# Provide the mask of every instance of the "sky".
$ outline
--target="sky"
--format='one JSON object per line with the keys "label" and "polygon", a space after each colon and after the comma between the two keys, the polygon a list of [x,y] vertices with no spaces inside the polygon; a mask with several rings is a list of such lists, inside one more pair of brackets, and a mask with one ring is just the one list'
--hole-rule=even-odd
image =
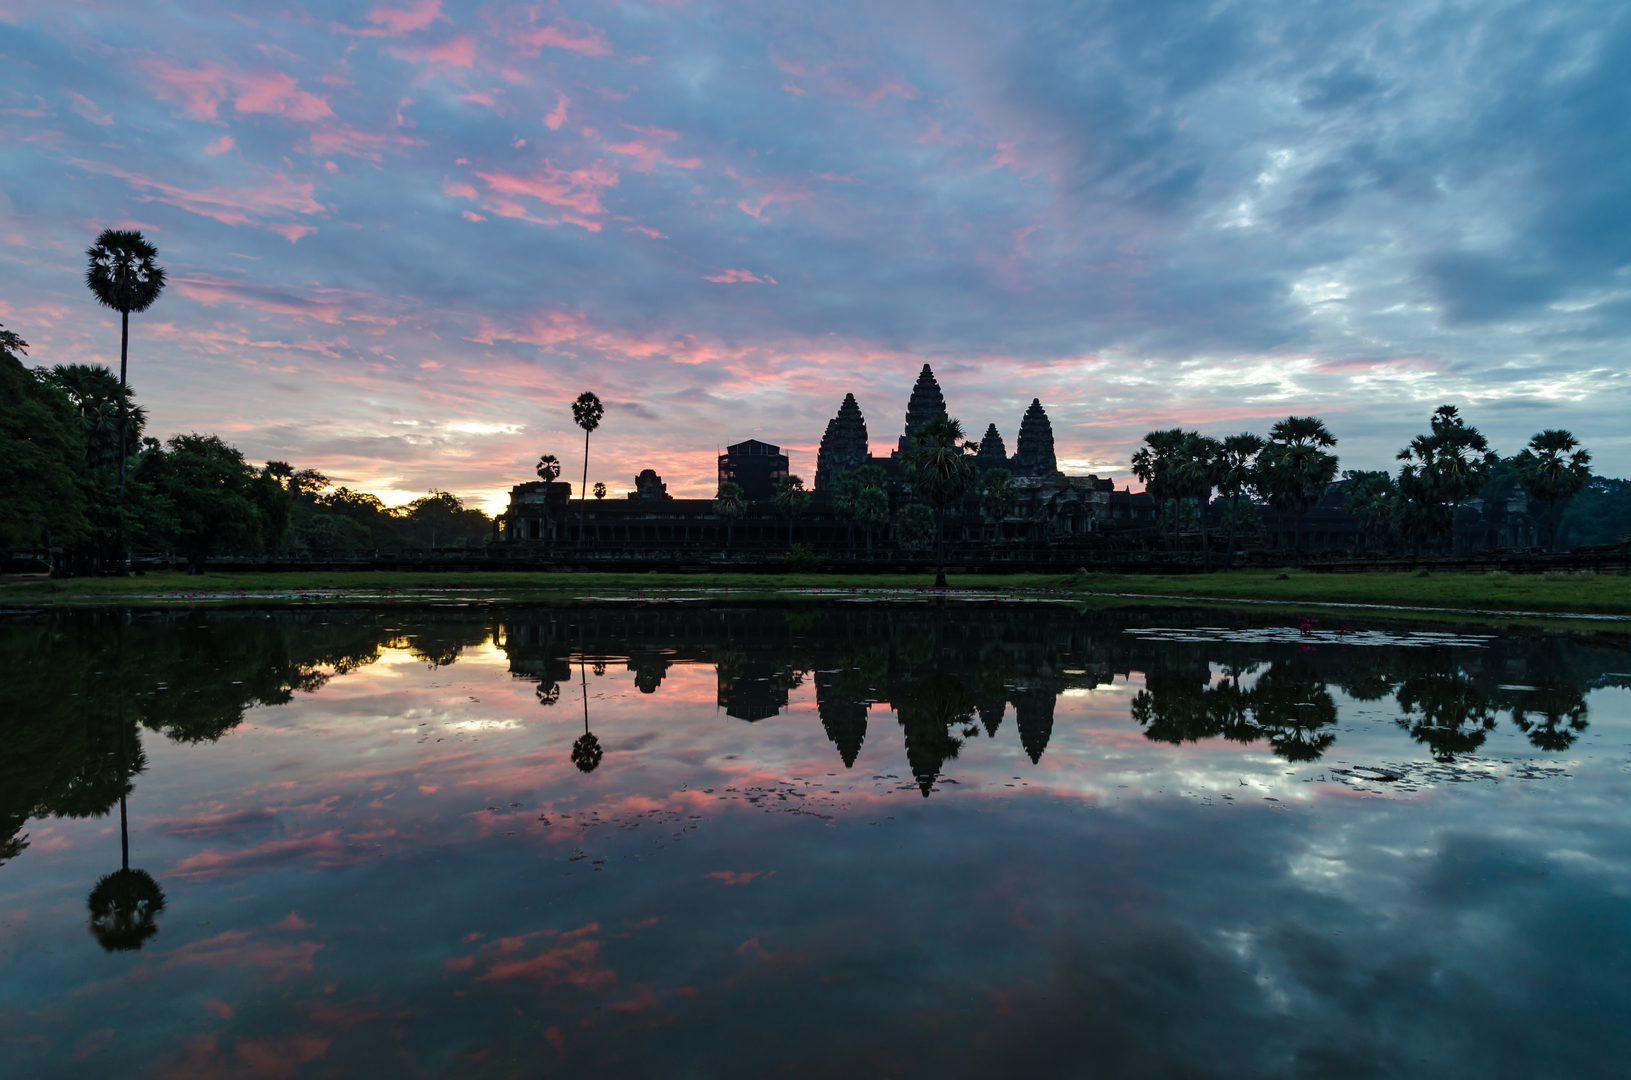
{"label": "sky", "polygon": [[216,431],[255,461],[287,460],[398,504],[437,488],[497,511],[543,452],[559,455],[576,486],[584,455],[569,403],[591,389],[608,408],[590,443],[589,476],[621,494],[649,466],[680,496],[711,496],[722,446],[751,437],[780,444],[808,480],[825,423],[853,391],[877,453],[894,445],[918,369],[932,364],[951,410],[976,437],[995,422],[1011,451],[1032,397],[1048,408],[1062,469],[1130,481],[1128,457],[1147,430],[1178,425],[1221,436],[1315,413],[1335,432],[1344,468],[1385,468],[1440,404],[1452,403],[1506,455],[1547,427],[1574,430],[1605,475],[1631,476],[1626,360],[1631,323],[1631,8],[1613,3],[958,3],[558,3],[106,4],[0,0],[0,322],[30,342],[30,363],[118,362],[118,324],[83,287],[84,249],[104,227],[140,228],[159,248],[171,285],[150,312],[132,317],[131,380],[155,435]]}

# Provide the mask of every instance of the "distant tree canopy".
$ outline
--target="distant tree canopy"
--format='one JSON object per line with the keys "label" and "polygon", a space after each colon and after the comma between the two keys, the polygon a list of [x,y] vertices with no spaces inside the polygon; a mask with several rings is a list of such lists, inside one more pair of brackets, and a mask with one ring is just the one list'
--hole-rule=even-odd
{"label": "distant tree canopy", "polygon": [[[389,508],[375,495],[341,487],[329,490],[329,478],[276,460],[258,468],[217,435],[190,433],[164,441],[143,437],[147,417],[108,368],[82,364],[30,369],[22,363],[28,344],[14,332],[0,328],[0,547],[61,552],[60,572],[101,573],[120,565],[119,538],[137,552],[166,551],[180,554],[197,569],[216,556],[295,554],[343,549],[408,549],[480,546],[490,536],[491,518],[447,492],[433,491],[403,507]],[[120,465],[126,470],[125,496],[119,497]]]}

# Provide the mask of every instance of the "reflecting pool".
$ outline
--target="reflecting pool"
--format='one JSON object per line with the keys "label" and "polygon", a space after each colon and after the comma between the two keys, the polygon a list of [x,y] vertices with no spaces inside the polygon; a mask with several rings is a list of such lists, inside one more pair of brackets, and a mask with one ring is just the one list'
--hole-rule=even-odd
{"label": "reflecting pool", "polygon": [[10,1076],[57,1077],[925,1076],[1574,1077],[1624,1075],[1631,952],[1631,653],[1613,640],[1285,620],[1213,610],[1086,611],[1039,604],[854,604],[762,610],[648,601],[580,607],[57,612],[0,619],[11,667],[0,690],[0,1021]]}

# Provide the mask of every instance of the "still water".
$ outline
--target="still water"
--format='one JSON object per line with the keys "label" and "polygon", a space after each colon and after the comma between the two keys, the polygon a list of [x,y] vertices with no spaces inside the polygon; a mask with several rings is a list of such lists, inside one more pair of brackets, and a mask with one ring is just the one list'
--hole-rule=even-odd
{"label": "still water", "polygon": [[57,613],[0,620],[10,667],[0,693],[0,1029],[10,1077],[126,1077],[907,1076],[1572,1077],[1626,1075],[1631,949],[1631,656],[1621,646],[1528,633],[1432,632],[1379,623],[1341,628],[1206,611],[1087,612],[1048,606],[861,605],[775,610],[632,605],[556,608]]}

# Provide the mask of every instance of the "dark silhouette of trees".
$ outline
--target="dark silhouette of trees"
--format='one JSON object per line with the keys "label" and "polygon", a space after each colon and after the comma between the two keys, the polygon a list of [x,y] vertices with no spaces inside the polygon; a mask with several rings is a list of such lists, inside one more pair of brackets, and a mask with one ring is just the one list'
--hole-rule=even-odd
{"label": "dark silhouette of trees", "polygon": [[1445,542],[1452,538],[1454,505],[1472,497],[1488,483],[1498,459],[1490,450],[1487,439],[1461,419],[1455,406],[1442,405],[1433,413],[1430,433],[1418,436],[1395,456],[1402,463],[1397,484],[1404,503],[1404,531],[1430,543],[1436,540]]}
{"label": "dark silhouette of trees", "polygon": [[713,504],[713,513],[727,523],[727,534],[726,551],[730,551],[734,521],[745,515],[746,507],[743,488],[733,481],[724,481],[720,485]]}
{"label": "dark silhouette of trees", "polygon": [[934,540],[936,528],[935,516],[932,510],[922,503],[913,502],[903,506],[896,517],[896,538],[901,545],[911,549],[920,549]]}
{"label": "dark silhouette of trees", "polygon": [[1577,686],[1557,678],[1545,678],[1534,688],[1521,691],[1511,707],[1512,720],[1536,748],[1548,752],[1561,752],[1570,748],[1587,727],[1587,705],[1582,690]]}
{"label": "dark silhouette of trees", "polygon": [[603,500],[608,495],[608,490],[604,482],[597,481],[593,487],[593,494],[597,501]]}
{"label": "dark silhouette of trees", "polygon": [[960,421],[946,416],[935,416],[924,422],[913,432],[911,444],[902,461],[904,473],[915,494],[933,507],[935,512],[936,560],[936,587],[944,587],[946,583],[944,568],[944,516],[947,508],[960,502],[977,479],[978,473],[974,458],[977,444],[965,441]]}
{"label": "dark silhouette of trees", "polygon": [[1346,470],[1341,474],[1345,484],[1343,491],[1344,508],[1355,520],[1359,527],[1362,551],[1367,550],[1374,539],[1389,537],[1394,530],[1400,513],[1398,485],[1387,471]]}
{"label": "dark silhouette of trees", "polygon": [[1585,487],[1591,478],[1591,454],[1582,448],[1573,434],[1565,430],[1548,429],[1534,436],[1525,449],[1513,461],[1521,484],[1530,496],[1547,505],[1548,545],[1554,552],[1557,548],[1557,509]]}
{"label": "dark silhouette of trees", "polygon": [[586,391],[579,395],[572,407],[574,423],[585,431],[585,445],[582,487],[580,489],[580,523],[577,546],[581,549],[584,543],[587,496],[587,472],[589,456],[589,436],[599,425],[604,415],[604,408],[600,400],[594,393]]}
{"label": "dark silhouette of trees", "polygon": [[[1143,439],[1146,445],[1133,454],[1130,465],[1136,477],[1145,484],[1145,490],[1159,506],[1167,500],[1179,497],[1180,482],[1176,472],[1178,463],[1177,454],[1187,434],[1179,428],[1148,432]],[[1176,551],[1178,521],[1174,514],[1172,537],[1169,541],[1169,549]]]}
{"label": "dark silhouette of trees", "polygon": [[1269,442],[1259,456],[1260,487],[1278,514],[1293,513],[1297,524],[1294,545],[1294,558],[1299,567],[1301,559],[1301,520],[1318,502],[1338,474],[1337,456],[1325,452],[1338,441],[1318,418],[1291,416],[1271,427]]}
{"label": "dark silhouette of trees", "polygon": [[1002,521],[1017,508],[1019,499],[1017,487],[1013,481],[1011,472],[1005,468],[993,467],[980,474],[978,485],[979,504],[982,514],[993,522],[993,539],[1000,539]]}
{"label": "dark silhouette of trees", "polygon": [[788,535],[790,548],[793,542],[793,529],[795,520],[804,514],[811,501],[811,493],[805,489],[803,479],[795,474],[782,477],[777,481],[772,499],[772,503],[776,510],[788,519],[789,530]]}
{"label": "dark silhouette of trees", "polygon": [[73,408],[67,396],[57,387],[25,368],[18,354],[26,354],[27,343],[11,331],[0,329],[0,493],[0,546],[32,547],[44,539],[48,552],[56,543],[71,545],[86,536],[90,527],[86,514],[86,500],[81,488],[84,439],[76,424]]}
{"label": "dark silhouette of trees", "polygon": [[1258,456],[1266,444],[1262,438],[1252,433],[1242,433],[1224,438],[1217,463],[1216,483],[1220,496],[1230,500],[1230,508],[1226,560],[1226,566],[1233,567],[1238,523],[1240,515],[1239,505],[1241,497],[1255,491],[1258,478]]}
{"label": "dark silhouette of trees", "polygon": [[1220,440],[1193,432],[1186,434],[1176,451],[1175,479],[1179,497],[1193,499],[1196,503],[1201,539],[1203,570],[1209,573],[1212,568],[1209,542],[1210,524],[1210,505],[1212,493],[1220,478],[1226,462],[1224,445]]}

